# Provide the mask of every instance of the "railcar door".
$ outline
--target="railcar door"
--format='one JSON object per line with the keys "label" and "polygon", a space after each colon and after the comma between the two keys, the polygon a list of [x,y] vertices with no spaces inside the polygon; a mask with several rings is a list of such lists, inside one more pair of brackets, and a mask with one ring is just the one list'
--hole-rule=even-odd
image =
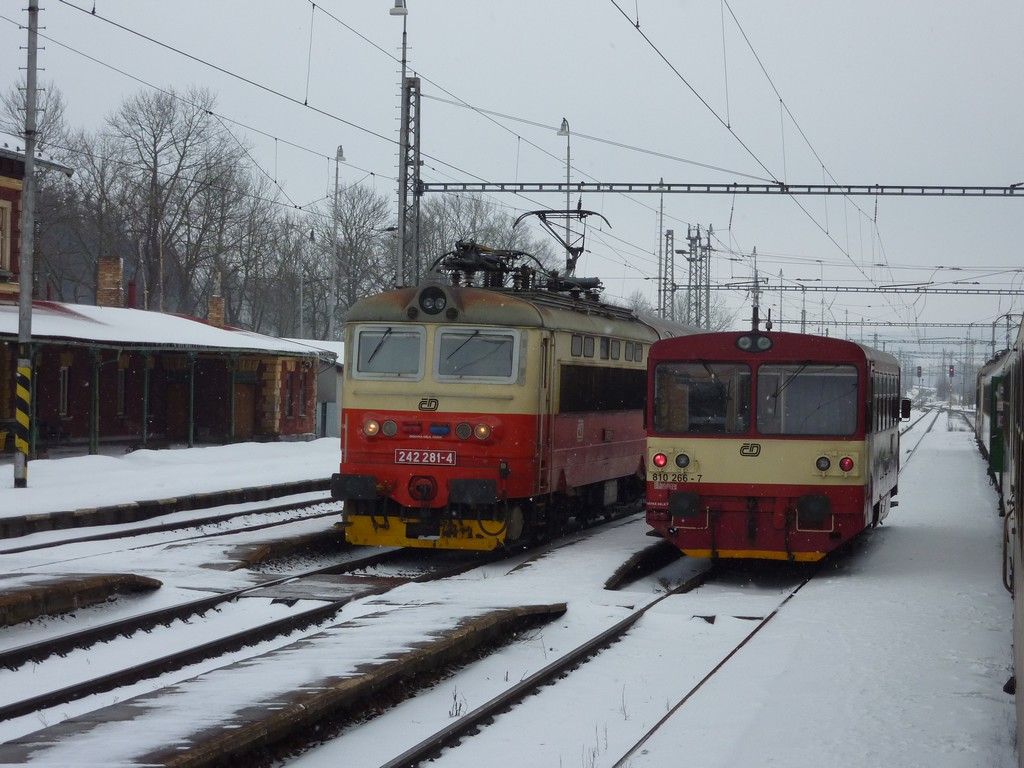
{"label": "railcar door", "polygon": [[555,342],[553,332],[541,331],[544,336],[540,342],[540,369],[537,410],[538,417],[537,430],[537,487],[539,493],[549,493],[551,489],[551,464],[553,420],[551,411],[552,407],[552,383],[554,364],[554,352]]}

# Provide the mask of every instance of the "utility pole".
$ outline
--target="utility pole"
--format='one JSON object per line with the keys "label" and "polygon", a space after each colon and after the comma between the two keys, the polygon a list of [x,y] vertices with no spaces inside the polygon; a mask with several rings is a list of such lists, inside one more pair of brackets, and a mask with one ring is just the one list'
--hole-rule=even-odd
{"label": "utility pole", "polygon": [[805,335],[806,331],[806,287],[801,284],[802,306],[801,310],[800,333]]}
{"label": "utility pole", "polygon": [[711,255],[712,251],[711,242],[713,234],[713,226],[709,224],[707,232],[707,242],[706,247],[704,276],[705,284],[704,309],[705,315],[705,328],[711,330],[710,304],[711,278]]}
{"label": "utility pole", "polygon": [[[784,292],[780,290],[779,295],[778,327],[781,332],[783,329],[783,298]],[[779,269],[779,284],[781,288],[783,280],[783,270]]]}
{"label": "utility pole", "polygon": [[663,319],[666,315],[664,290],[666,269],[665,268],[665,260],[663,252],[664,236],[663,218],[664,210],[664,197],[662,193],[660,197],[658,223],[658,250],[657,303],[658,313]]}
{"label": "utility pole", "polygon": [[664,236],[665,254],[664,294],[667,307],[667,317],[675,322],[676,316],[674,298],[675,294],[674,273],[674,229],[667,229]]}
{"label": "utility pole", "polygon": [[27,57],[24,178],[22,197],[22,213],[20,239],[18,360],[15,381],[16,408],[14,434],[15,449],[14,488],[27,488],[28,460],[31,433],[32,393],[32,360],[31,327],[32,314],[35,188],[35,169],[34,156],[36,141],[38,18],[38,0],[29,0],[28,47]]}

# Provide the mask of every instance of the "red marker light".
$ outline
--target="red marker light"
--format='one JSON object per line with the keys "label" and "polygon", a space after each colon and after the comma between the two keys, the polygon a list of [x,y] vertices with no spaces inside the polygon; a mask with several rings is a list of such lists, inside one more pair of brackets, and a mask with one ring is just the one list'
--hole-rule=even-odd
{"label": "red marker light", "polygon": [[850,457],[844,457],[840,460],[839,465],[840,469],[845,472],[849,472],[853,469],[854,465],[854,460]]}
{"label": "red marker light", "polygon": [[654,455],[652,460],[655,466],[659,468],[662,468],[666,466],[668,460],[666,455],[663,453],[659,453]]}

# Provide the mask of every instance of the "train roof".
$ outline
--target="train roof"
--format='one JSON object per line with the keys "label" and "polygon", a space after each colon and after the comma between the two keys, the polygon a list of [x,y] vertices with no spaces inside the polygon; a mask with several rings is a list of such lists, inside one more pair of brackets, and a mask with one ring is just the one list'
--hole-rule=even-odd
{"label": "train roof", "polygon": [[[441,322],[509,327],[536,327],[605,335],[627,336],[652,341],[692,332],[689,328],[658,318],[641,316],[629,308],[608,304],[589,298],[539,290],[525,291],[506,288],[490,288],[450,285],[431,282],[414,287],[397,288],[362,299],[351,307],[346,317],[346,322]],[[424,310],[423,294],[436,295],[437,290],[443,292],[445,299],[444,310],[431,314]]]}
{"label": "train roof", "polygon": [[1010,350],[1002,350],[978,369],[977,379],[982,380],[987,380],[994,376],[1002,374],[1012,361],[1012,356],[1009,354]]}
{"label": "train roof", "polygon": [[662,341],[652,347],[649,357],[664,359],[685,355],[707,359],[735,360],[738,356],[749,355],[754,358],[765,353],[757,351],[744,352],[738,345],[743,337],[767,337],[771,342],[771,355],[773,359],[784,358],[799,361],[810,359],[846,359],[857,358],[898,368],[900,363],[893,355],[850,340],[807,334],[781,332],[721,331],[723,332],[700,333],[679,338]]}

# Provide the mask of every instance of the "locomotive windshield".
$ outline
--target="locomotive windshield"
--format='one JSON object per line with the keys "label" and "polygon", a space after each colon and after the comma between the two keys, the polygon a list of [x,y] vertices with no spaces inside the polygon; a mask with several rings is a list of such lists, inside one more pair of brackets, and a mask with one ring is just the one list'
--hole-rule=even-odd
{"label": "locomotive windshield", "polygon": [[655,386],[654,431],[681,434],[742,433],[748,430],[750,421],[751,373],[748,365],[742,364],[699,362],[660,363],[655,370]]}
{"label": "locomotive windshield", "polygon": [[440,330],[439,337],[436,368],[438,378],[483,378],[511,381],[516,373],[516,337],[515,333],[480,329]]}
{"label": "locomotive windshield", "polygon": [[367,377],[382,376],[391,377],[395,376],[414,377],[420,375],[423,357],[424,337],[423,329],[418,328],[385,326],[387,327],[366,327],[358,329],[356,337],[357,356],[356,363],[356,375]]}
{"label": "locomotive windshield", "polygon": [[852,435],[857,429],[857,369],[852,365],[838,365],[790,364],[786,365],[762,365],[758,370],[758,391],[757,430],[763,434],[809,435]]}

